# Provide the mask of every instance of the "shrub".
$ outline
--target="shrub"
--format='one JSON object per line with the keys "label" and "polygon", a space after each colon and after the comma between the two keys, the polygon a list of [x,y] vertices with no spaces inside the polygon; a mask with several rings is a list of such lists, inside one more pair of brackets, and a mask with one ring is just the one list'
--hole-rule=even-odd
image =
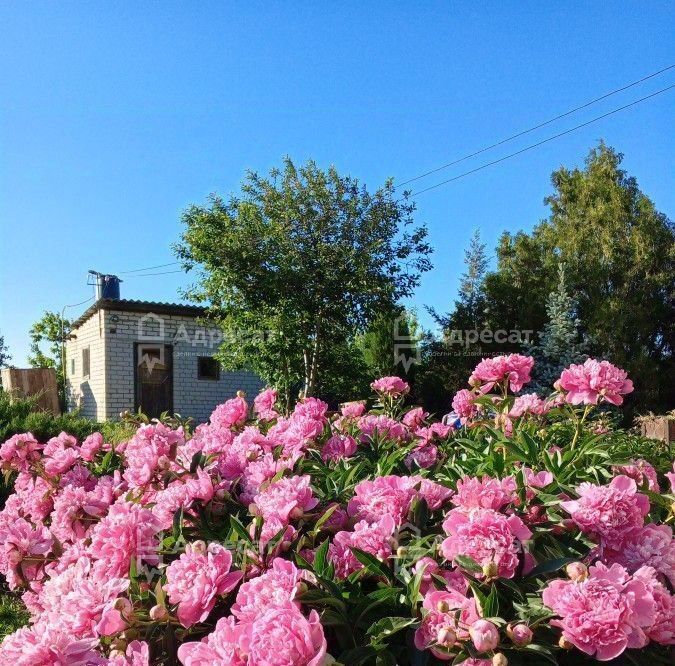
{"label": "shrub", "polygon": [[611,412],[633,388],[625,374],[610,364],[591,360],[565,370],[550,397],[514,393],[530,382],[532,359],[514,354],[482,361],[453,403],[461,418],[456,424],[433,423],[420,407],[405,406],[410,387],[396,376],[374,381],[375,403],[349,402],[335,415],[315,397],[300,402],[291,415],[281,416],[274,390],[266,389],[250,407],[241,396],[225,402],[191,436],[177,418],[139,424],[127,441],[110,442],[106,436],[122,437],[123,427],[79,441],[65,432],[45,443],[28,434],[14,436],[0,447],[0,465],[16,479],[15,492],[0,513],[0,570],[31,612],[32,624],[8,636],[0,646],[0,663],[78,663],[141,666],[149,664],[284,666],[377,664],[578,664],[596,660],[643,664],[668,664],[675,639],[675,546],[671,526],[675,479],[671,450],[617,428]]}

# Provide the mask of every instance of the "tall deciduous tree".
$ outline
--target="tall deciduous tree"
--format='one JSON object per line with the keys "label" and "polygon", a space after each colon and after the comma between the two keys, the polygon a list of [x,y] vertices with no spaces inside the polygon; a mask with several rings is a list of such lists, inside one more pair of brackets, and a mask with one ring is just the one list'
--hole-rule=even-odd
{"label": "tall deciduous tree", "polygon": [[281,170],[273,170],[267,178],[250,171],[241,187],[241,194],[226,200],[213,195],[206,206],[191,206],[182,217],[186,228],[176,253],[188,266],[197,265],[202,269],[199,284],[188,293],[192,298],[210,304],[210,315],[224,328],[225,340],[219,357],[227,367],[249,367],[289,393],[298,384],[305,395],[313,395],[332,371],[334,350],[355,338],[379,313],[391,311],[398,299],[412,295],[422,272],[429,270],[431,249],[426,240],[426,227],[413,224],[414,204],[396,199],[391,181],[372,194],[354,178],[340,175],[334,167],[322,171],[311,161],[299,168],[287,158]]}
{"label": "tall deciduous tree", "polygon": [[675,226],[639,188],[636,180],[621,169],[622,155],[602,143],[590,152],[583,169],[562,167],[551,175],[555,192],[545,199],[551,210],[550,217],[535,227],[532,233],[504,234],[498,247],[498,270],[486,277],[485,288],[491,326],[544,329],[547,295],[556,288],[558,263],[564,262],[570,292],[578,304],[577,313],[593,342],[589,353],[606,358],[628,370],[636,381],[636,391],[632,399],[640,408],[663,409],[672,404],[671,390],[675,325],[673,298],[675,291]]}

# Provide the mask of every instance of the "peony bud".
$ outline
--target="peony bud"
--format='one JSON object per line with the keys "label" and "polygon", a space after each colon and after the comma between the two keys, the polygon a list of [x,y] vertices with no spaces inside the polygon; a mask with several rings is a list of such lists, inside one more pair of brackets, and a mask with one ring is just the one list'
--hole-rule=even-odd
{"label": "peony bud", "polygon": [[114,608],[119,611],[123,616],[128,617],[133,610],[133,606],[129,600],[123,597],[118,597],[114,604]]}
{"label": "peony bud", "polygon": [[492,666],[508,666],[508,659],[503,653],[498,653],[493,656],[492,661]]}
{"label": "peony bud", "polygon": [[449,612],[450,608],[449,604],[446,600],[442,600],[437,603],[437,610],[442,613],[446,613]]}
{"label": "peony bud", "polygon": [[561,636],[558,642],[559,647],[566,650],[571,650],[574,646],[572,643],[563,636]]}
{"label": "peony bud", "polygon": [[520,623],[512,626],[507,627],[506,633],[512,642],[519,647],[523,647],[531,643],[533,636],[532,630],[525,624]]}
{"label": "peony bud", "polygon": [[236,395],[237,397],[242,399],[246,397],[246,393],[242,390],[238,390],[236,393]]}
{"label": "peony bud", "polygon": [[499,633],[496,626],[492,623],[483,619],[478,619],[469,629],[469,633],[472,641],[476,649],[480,652],[486,652],[495,649],[499,643]]}
{"label": "peony bud", "polygon": [[450,627],[445,626],[441,628],[438,632],[437,636],[437,640],[438,644],[448,649],[452,648],[456,644],[457,638],[455,631]]}
{"label": "peony bud", "polygon": [[484,576],[489,579],[494,578],[498,575],[498,567],[497,563],[491,560],[491,561],[483,565],[482,571]]}
{"label": "peony bud", "polygon": [[155,605],[150,609],[149,614],[150,618],[155,621],[162,621],[168,617],[168,613],[166,608],[162,605]]}
{"label": "peony bud", "polygon": [[206,553],[207,549],[206,543],[202,540],[197,540],[191,543],[191,548],[193,553],[198,554],[202,554]]}
{"label": "peony bud", "polygon": [[588,576],[588,568],[583,563],[579,562],[574,562],[567,565],[565,570],[569,578],[575,582],[581,582],[585,580]]}
{"label": "peony bud", "polygon": [[402,558],[406,556],[408,552],[407,548],[403,546],[399,546],[396,551],[396,555],[398,558]]}

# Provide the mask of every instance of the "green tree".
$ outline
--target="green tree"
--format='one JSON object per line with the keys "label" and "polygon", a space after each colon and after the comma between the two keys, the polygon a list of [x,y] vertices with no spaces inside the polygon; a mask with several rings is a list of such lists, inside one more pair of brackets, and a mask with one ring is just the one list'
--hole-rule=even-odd
{"label": "green tree", "polygon": [[54,368],[56,372],[59,395],[61,406],[65,407],[65,370],[63,364],[64,353],[63,344],[71,329],[71,322],[57,313],[46,311],[40,320],[33,324],[29,332],[31,342],[28,362],[33,367],[41,367]]}
{"label": "green tree", "polygon": [[503,234],[497,250],[498,268],[486,277],[485,288],[488,317],[492,326],[543,330],[547,320],[546,305],[548,294],[556,288],[558,265],[564,261],[569,289],[577,304],[577,313],[592,341],[589,354],[606,358],[628,370],[636,384],[633,405],[656,410],[667,408],[671,402],[670,384],[673,374],[673,352],[675,321],[672,300],[675,289],[675,226],[639,188],[636,180],[621,169],[622,155],[602,143],[591,151],[582,170],[562,167],[552,174],[554,192],[544,200],[550,207],[550,216],[535,227],[532,233]]}
{"label": "green tree", "polygon": [[223,328],[225,340],[219,355],[226,367],[249,367],[290,396],[299,387],[305,395],[316,394],[335,374],[335,352],[354,340],[380,312],[390,312],[399,299],[412,295],[421,273],[431,268],[426,228],[413,223],[414,204],[396,199],[391,180],[371,195],[355,178],[340,175],[334,167],[322,171],[311,161],[299,168],[286,158],[282,170],[273,170],[267,178],[249,171],[238,195],[227,200],[213,195],[206,206],[191,206],[182,217],[186,229],[175,251],[188,267],[197,265],[202,269],[199,284],[188,293],[191,298],[210,305],[210,316]]}
{"label": "green tree", "polygon": [[5,343],[4,336],[0,333],[0,368],[8,366],[8,362],[12,359],[11,353],[10,355],[7,345]]}
{"label": "green tree", "polygon": [[535,359],[532,384],[527,388],[545,395],[549,395],[554,383],[560,376],[563,369],[574,363],[582,363],[587,357],[589,342],[581,331],[581,323],[576,314],[576,302],[568,292],[564,264],[559,265],[558,288],[550,293],[545,307],[548,319],[538,341],[525,346],[525,351]]}

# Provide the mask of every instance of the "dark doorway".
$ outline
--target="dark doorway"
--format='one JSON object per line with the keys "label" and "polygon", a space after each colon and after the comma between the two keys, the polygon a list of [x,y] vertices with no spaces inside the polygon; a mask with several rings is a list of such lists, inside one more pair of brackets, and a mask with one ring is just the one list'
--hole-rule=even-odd
{"label": "dark doorway", "polygon": [[135,410],[139,409],[150,418],[157,418],[164,412],[173,413],[173,380],[172,345],[152,343],[134,343],[135,373]]}

